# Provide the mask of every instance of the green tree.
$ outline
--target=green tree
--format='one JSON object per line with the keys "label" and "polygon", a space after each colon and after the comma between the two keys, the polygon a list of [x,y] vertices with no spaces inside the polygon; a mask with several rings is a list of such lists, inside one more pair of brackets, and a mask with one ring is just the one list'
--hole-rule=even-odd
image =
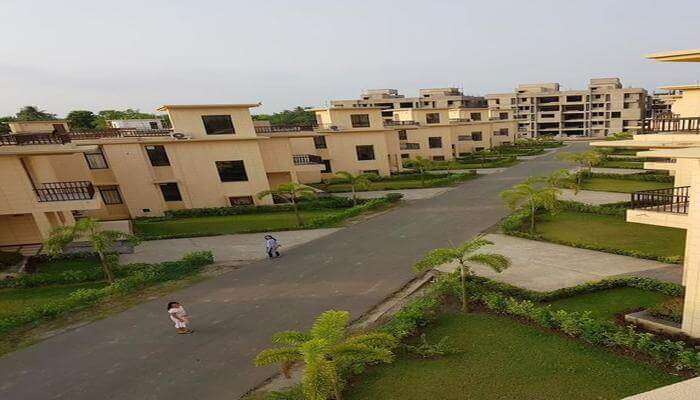
{"label": "green tree", "polygon": [[[561,160],[572,164],[577,165],[584,169],[589,173],[592,171],[592,167],[599,164],[601,161],[601,154],[594,150],[589,150],[589,151],[573,153],[569,152],[565,152],[557,154],[557,158]],[[577,183],[580,187],[583,174],[578,174]]]}
{"label": "green tree", "polygon": [[521,207],[526,207],[530,215],[530,227],[529,232],[534,235],[535,227],[536,213],[538,209],[543,208],[551,212],[556,211],[558,204],[558,196],[562,191],[548,183],[546,179],[536,177],[532,177],[524,182],[516,185],[511,188],[501,192],[500,196],[510,209],[515,210]]}
{"label": "green tree", "polygon": [[433,169],[435,165],[433,161],[429,159],[421,157],[422,156],[418,156],[412,161],[412,165],[415,170],[417,170],[420,175],[421,181],[421,186],[425,186],[426,175],[427,171]]}
{"label": "green tree", "polygon": [[311,107],[304,107],[298,106],[291,110],[285,110],[271,114],[261,114],[253,115],[253,120],[259,120],[270,121],[270,125],[314,125],[316,122],[315,112],[309,111]]}
{"label": "green tree", "polygon": [[11,131],[9,126],[8,123],[14,121],[15,119],[14,117],[8,116],[6,117],[0,117],[0,135],[10,133]]}
{"label": "green tree", "polygon": [[84,110],[74,110],[67,113],[66,119],[69,123],[69,125],[72,129],[87,130],[96,128],[97,116],[92,111]]}
{"label": "green tree", "polygon": [[56,114],[52,114],[40,109],[35,106],[24,106],[18,112],[15,117],[17,121],[31,121],[52,120],[56,120]]}
{"label": "green tree", "polygon": [[279,332],[271,338],[276,347],[264,350],[258,354],[254,361],[256,366],[279,364],[284,375],[289,378],[289,372],[294,363],[301,362],[305,366],[301,384],[304,396],[309,400],[326,400],[332,396],[335,400],[342,400],[342,391],[345,384],[343,377],[355,366],[379,362],[390,363],[394,358],[392,350],[397,344],[397,340],[391,335],[379,332],[354,335],[348,333],[350,314],[345,311],[330,310],[321,314],[308,332],[292,331]]}
{"label": "green tree", "polygon": [[494,244],[480,235],[471,240],[462,244],[463,245],[435,249],[431,251],[420,261],[414,265],[414,270],[418,272],[422,272],[446,263],[457,261],[460,274],[461,296],[462,312],[468,311],[466,277],[473,274],[473,265],[476,264],[484,265],[499,273],[506,269],[511,265],[511,261],[506,257],[500,254],[492,253],[479,252],[483,247]]}
{"label": "green tree", "polygon": [[159,117],[154,114],[148,113],[143,113],[136,109],[128,108],[124,110],[102,110],[98,112],[97,117],[95,124],[95,127],[101,129],[105,129],[110,127],[107,121],[111,120],[132,119],[154,119]]}
{"label": "green tree", "polygon": [[581,188],[579,184],[578,175],[580,173],[573,173],[569,170],[565,169],[561,169],[554,172],[544,178],[548,186],[552,188],[558,188],[563,187],[574,190],[574,193],[577,194]]}
{"label": "green tree", "polygon": [[49,238],[45,243],[46,248],[50,255],[54,255],[62,253],[69,244],[78,241],[88,241],[92,246],[93,250],[97,253],[106,278],[110,284],[114,282],[114,274],[112,268],[116,263],[116,257],[110,254],[117,240],[125,240],[137,245],[139,241],[137,237],[119,231],[107,230],[101,230],[99,222],[90,218],[84,218],[76,221],[74,225],[58,227],[52,231]]}
{"label": "green tree", "polygon": [[276,189],[272,189],[259,192],[256,196],[261,199],[267,196],[278,196],[285,199],[291,203],[296,217],[298,226],[303,226],[303,221],[298,208],[298,199],[315,197],[316,193],[312,187],[306,185],[290,182],[291,183],[280,184]]}
{"label": "green tree", "polygon": [[357,205],[356,190],[365,188],[370,185],[372,174],[362,174],[354,175],[348,172],[344,171],[340,171],[335,174],[345,182],[351,185],[353,205]]}

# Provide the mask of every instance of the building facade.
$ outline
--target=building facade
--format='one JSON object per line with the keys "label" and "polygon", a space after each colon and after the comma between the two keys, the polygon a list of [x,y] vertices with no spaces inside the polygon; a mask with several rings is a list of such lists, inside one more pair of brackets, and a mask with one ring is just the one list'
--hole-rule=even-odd
{"label": "building facade", "polygon": [[640,88],[623,88],[619,78],[601,78],[590,80],[587,90],[561,90],[559,83],[520,84],[513,93],[491,94],[486,96],[489,108],[497,111],[504,110],[512,110],[518,122],[518,136],[524,138],[534,138],[542,136],[556,136],[561,137],[576,136],[603,137],[617,133],[638,129],[645,115],[646,91]]}

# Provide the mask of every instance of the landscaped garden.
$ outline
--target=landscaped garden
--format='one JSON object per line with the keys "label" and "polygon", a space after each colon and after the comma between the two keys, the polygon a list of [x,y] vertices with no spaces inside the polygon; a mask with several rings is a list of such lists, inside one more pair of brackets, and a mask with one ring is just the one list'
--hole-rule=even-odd
{"label": "landscaped garden", "polygon": [[[629,179],[607,178],[592,177],[584,180],[580,188],[581,190],[588,190],[614,192],[629,193],[641,191],[667,188],[673,184],[671,183],[652,181],[646,181]],[[623,177],[627,175],[619,175]]]}
{"label": "landscaped garden", "polygon": [[[471,172],[446,175],[435,175],[423,172],[423,174],[417,173],[413,173],[394,175],[389,177],[369,176],[366,181],[361,184],[356,184],[355,190],[359,191],[369,191],[392,190],[443,187],[453,186],[469,180],[475,179],[477,175]],[[313,186],[330,193],[352,192],[352,184],[347,179],[341,178],[330,178],[319,184]]]}

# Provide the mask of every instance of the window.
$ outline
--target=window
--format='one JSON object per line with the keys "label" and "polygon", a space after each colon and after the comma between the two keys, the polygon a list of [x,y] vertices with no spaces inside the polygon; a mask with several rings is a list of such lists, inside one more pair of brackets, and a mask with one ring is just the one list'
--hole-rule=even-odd
{"label": "window", "polygon": [[471,135],[458,135],[458,141],[468,141],[472,140],[472,139]]}
{"label": "window", "polygon": [[440,114],[438,113],[427,113],[426,116],[426,123],[429,124],[435,124],[440,123]]}
{"label": "window", "polygon": [[433,156],[433,161],[444,161],[445,159],[445,157],[443,156]]}
{"label": "window", "polygon": [[509,134],[509,129],[507,128],[500,128],[499,131],[499,135],[506,136]]}
{"label": "window", "polygon": [[440,137],[429,137],[428,140],[429,148],[442,148],[442,138]]}
{"label": "window", "polygon": [[379,176],[379,170],[375,170],[377,169],[373,170],[365,170],[361,172],[364,174],[371,174]]}
{"label": "window", "polygon": [[405,130],[398,130],[398,136],[399,140],[407,140],[407,131]]}
{"label": "window", "polygon": [[470,119],[474,121],[481,121],[481,113],[470,113]]}
{"label": "window", "polygon": [[629,109],[631,105],[631,103],[624,103],[623,108],[625,109]]}
{"label": "window", "polygon": [[162,145],[148,145],[150,146],[145,146],[150,162],[152,166],[169,166],[170,164],[168,156],[164,146]]}
{"label": "window", "polygon": [[360,145],[356,147],[357,158],[359,161],[366,160],[374,160],[375,158],[374,150],[373,145]]}
{"label": "window", "polygon": [[326,139],[325,136],[317,136],[313,137],[314,144],[316,149],[326,149],[327,147]]}
{"label": "window", "polygon": [[64,125],[62,124],[52,124],[53,129],[53,133],[66,133],[66,130]]}
{"label": "window", "polygon": [[506,112],[503,112],[499,113],[499,119],[503,120],[507,120],[508,118],[508,113]]}
{"label": "window", "polygon": [[541,114],[541,117],[544,118],[554,118],[555,116],[555,114],[551,113],[545,113]]}
{"label": "window", "polygon": [[516,104],[516,98],[511,98],[510,100],[510,104],[512,105]]}
{"label": "window", "polygon": [[472,132],[471,135],[473,141],[482,141],[483,139],[483,137],[482,132]]}
{"label": "window", "polygon": [[159,129],[158,124],[158,123],[154,121],[150,121],[152,122],[149,122],[150,129],[155,130]]}
{"label": "window", "polygon": [[98,187],[103,201],[105,205],[123,204],[123,201],[117,186],[101,186],[103,187]]}
{"label": "window", "polygon": [[230,115],[203,115],[202,118],[204,124],[205,130],[208,135],[231,134],[235,134],[235,131],[232,120]]}
{"label": "window", "polygon": [[406,159],[410,158],[410,155],[407,153],[402,153],[401,156],[402,159]]}
{"label": "window", "polygon": [[97,148],[99,149],[93,152],[84,153],[85,158],[88,165],[89,169],[108,169],[109,167],[107,163],[101,148]]}
{"label": "window", "polygon": [[331,160],[325,159],[321,161],[324,165],[324,169],[320,171],[322,172],[321,173],[332,173]]}
{"label": "window", "polygon": [[177,201],[182,201],[182,199],[177,183],[165,183],[159,185],[164,199],[166,202]]}
{"label": "window", "polygon": [[619,112],[611,112],[611,118],[619,118],[621,117],[621,113]]}
{"label": "window", "polygon": [[475,151],[480,152],[478,151],[482,151],[486,148],[482,147],[475,147]]}
{"label": "window", "polygon": [[254,203],[253,198],[250,196],[236,196],[234,197],[229,197],[229,201],[231,206],[236,206],[253,205]]}
{"label": "window", "polygon": [[352,127],[357,128],[366,127],[370,127],[370,123],[369,116],[368,114],[353,114],[349,117],[351,117],[351,121]]}
{"label": "window", "polygon": [[234,161],[219,161],[215,162],[218,173],[222,182],[248,181],[248,179],[244,163],[242,160],[236,160]]}

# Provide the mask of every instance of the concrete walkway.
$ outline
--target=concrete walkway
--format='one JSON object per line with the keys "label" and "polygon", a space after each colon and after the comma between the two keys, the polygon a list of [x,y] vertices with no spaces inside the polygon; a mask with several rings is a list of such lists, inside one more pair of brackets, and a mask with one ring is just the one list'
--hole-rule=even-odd
{"label": "concrete walkway", "polygon": [[[479,266],[475,268],[475,274],[536,291],[550,291],[623,274],[632,274],[666,268],[670,265],[653,261],[554,244],[518,238],[500,234],[491,234],[486,237],[495,244],[483,250],[487,252],[493,252],[509,257],[513,265],[501,273],[497,273],[487,267]],[[437,269],[444,272],[453,271],[458,267],[454,264],[448,264]]]}
{"label": "concrete walkway", "polygon": [[624,193],[620,193],[599,191],[581,190],[576,193],[572,190],[568,189],[561,189],[561,194],[560,199],[569,201],[573,201],[587,204],[596,205],[624,202],[630,201],[630,194]]}
{"label": "concrete walkway", "polygon": [[[444,193],[451,189],[450,187],[439,187],[437,188],[413,189],[404,189],[380,191],[366,191],[356,192],[357,197],[367,199],[384,197],[388,194],[393,193],[400,193],[404,195],[404,200],[418,200],[431,198]],[[334,193],[333,196],[340,196],[350,198],[352,197],[352,193]]]}
{"label": "concrete walkway", "polygon": [[[152,263],[179,259],[188,252],[200,250],[212,250],[217,262],[238,261],[252,261],[266,258],[264,236],[268,233],[253,233],[249,234],[237,234],[216,236],[146,241],[137,246],[133,254],[121,254],[120,263],[124,264],[141,262]],[[339,229],[328,229],[300,230],[270,233],[282,244],[281,252],[286,252],[294,247],[333,233]]]}
{"label": "concrete walkway", "polygon": [[666,386],[650,391],[628,397],[622,400],[697,400],[700,396],[700,377],[697,377],[674,384]]}
{"label": "concrete walkway", "polygon": [[[415,278],[410,267],[432,249],[467,240],[494,225],[509,212],[498,196],[501,191],[533,175],[542,175],[563,168],[564,164],[551,155],[514,165],[503,172],[468,181],[441,195],[422,201],[409,202],[401,207],[286,251],[281,259],[259,261],[184,289],[163,298],[140,304],[124,312],[62,333],[0,358],[0,399],[45,400],[50,397],[77,400],[108,399],[112,400],[197,399],[235,399],[270,376],[276,368],[255,368],[251,361],[259,351],[269,346],[272,333],[289,329],[307,329],[318,314],[329,309],[347,310],[357,318]],[[171,299],[181,300],[193,318],[194,335],[176,335],[165,311],[165,302]],[[584,150],[588,143],[582,143],[566,150]]]}

